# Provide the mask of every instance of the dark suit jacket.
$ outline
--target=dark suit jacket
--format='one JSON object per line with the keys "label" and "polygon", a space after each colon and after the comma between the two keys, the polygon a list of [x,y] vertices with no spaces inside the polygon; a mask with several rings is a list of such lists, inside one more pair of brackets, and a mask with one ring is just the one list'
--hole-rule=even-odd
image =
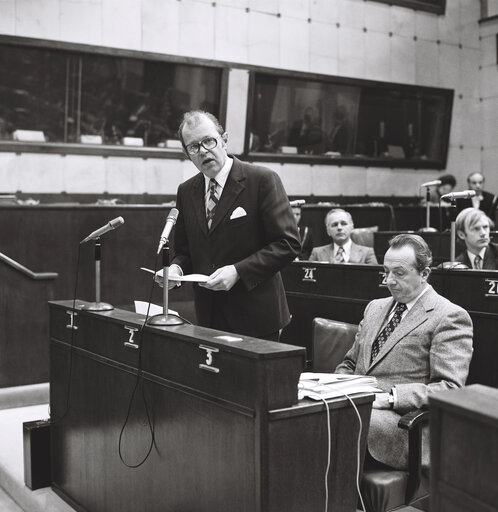
{"label": "dark suit jacket", "polygon": [[[482,270],[498,270],[498,245],[490,243],[484,255]],[[456,261],[463,263],[472,269],[473,268],[467,253],[466,248],[463,252],[456,257]]]}
{"label": "dark suit jacket", "polygon": [[[368,436],[368,448],[374,458],[390,466],[400,469],[407,469],[408,433],[397,426],[401,415],[427,405],[429,393],[465,386],[472,354],[472,322],[468,312],[437,294],[431,286],[414,305],[388,339],[374,361],[370,362],[372,345],[393,305],[393,298],[376,299],[367,305],[353,345],[335,372],[342,373],[370,375],[377,377],[378,387],[387,393],[395,386],[398,402],[395,410],[373,409]],[[428,430],[423,439],[423,463],[428,466],[429,460]]]}
{"label": "dark suit jacket", "polygon": [[308,260],[312,251],[313,247],[312,231],[310,227],[306,226],[299,226],[299,234],[302,248],[300,253],[297,258],[300,260]]}
{"label": "dark suit jacket", "polygon": [[[483,200],[480,202],[479,209],[486,213],[494,222],[495,218],[494,218],[497,205],[497,198],[491,193],[484,191],[482,191]],[[468,207],[473,207],[472,199],[461,199],[457,201],[457,211],[459,212]]]}
{"label": "dark suit jacket", "polygon": [[[218,204],[210,231],[207,227],[204,197],[204,177],[201,172],[178,187],[177,206],[179,213],[174,236],[174,257],[171,263],[179,265],[185,274],[198,273],[209,275],[218,268],[234,264],[241,278],[230,291],[213,291],[194,285],[196,313],[199,324],[203,326],[256,337],[269,335],[276,332],[291,320],[279,270],[295,259],[301,248],[295,220],[285,191],[278,175],[269,169],[245,163],[235,159]],[[237,218],[231,219],[233,211],[242,208],[246,214]]]}

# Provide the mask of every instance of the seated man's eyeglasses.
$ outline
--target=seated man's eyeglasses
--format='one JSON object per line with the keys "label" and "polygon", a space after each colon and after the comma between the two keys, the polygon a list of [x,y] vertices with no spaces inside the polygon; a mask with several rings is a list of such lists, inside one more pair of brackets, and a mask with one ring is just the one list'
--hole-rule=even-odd
{"label": "seated man's eyeglasses", "polygon": [[214,149],[217,145],[217,138],[213,137],[206,137],[201,141],[197,143],[193,143],[186,146],[186,150],[190,155],[194,155],[199,152],[201,145],[204,149],[209,150]]}

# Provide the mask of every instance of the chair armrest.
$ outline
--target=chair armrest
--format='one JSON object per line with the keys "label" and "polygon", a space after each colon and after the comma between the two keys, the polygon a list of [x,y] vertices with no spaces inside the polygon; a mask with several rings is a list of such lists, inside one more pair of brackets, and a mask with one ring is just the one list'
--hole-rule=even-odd
{"label": "chair armrest", "polygon": [[408,478],[406,490],[406,502],[410,503],[412,499],[417,493],[421,485],[422,477],[422,427],[428,425],[429,419],[429,410],[418,409],[410,412],[402,416],[398,423],[398,427],[408,431]]}
{"label": "chair armrest", "polygon": [[405,414],[401,417],[397,426],[405,430],[411,430],[417,426],[421,423],[427,423],[429,419],[429,411],[427,410],[418,409]]}

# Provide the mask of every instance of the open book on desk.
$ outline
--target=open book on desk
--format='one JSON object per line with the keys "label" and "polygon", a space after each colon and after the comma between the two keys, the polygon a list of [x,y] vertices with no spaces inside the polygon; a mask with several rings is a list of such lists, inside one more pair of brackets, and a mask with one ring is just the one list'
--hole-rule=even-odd
{"label": "open book on desk", "polygon": [[301,374],[298,386],[298,395],[300,399],[306,397],[317,400],[332,398],[358,393],[371,392],[382,392],[377,386],[377,380],[374,376],[341,374],[305,372]]}

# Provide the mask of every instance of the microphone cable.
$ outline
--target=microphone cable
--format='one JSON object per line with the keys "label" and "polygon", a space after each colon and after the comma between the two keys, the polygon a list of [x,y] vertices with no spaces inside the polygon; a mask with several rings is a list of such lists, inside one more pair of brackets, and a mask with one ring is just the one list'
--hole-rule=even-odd
{"label": "microphone cable", "polygon": [[[324,404],[326,409],[327,425],[327,439],[328,443],[327,456],[327,464],[325,474],[325,504],[324,511],[328,512],[329,499],[328,476],[330,468],[331,458],[331,439],[330,416],[330,412],[329,405],[326,399],[316,393],[312,393],[314,397],[320,399]],[[349,395],[345,393],[342,394],[351,402],[359,421],[359,430],[357,440],[357,448],[356,453],[357,457],[356,478],[356,485],[357,491],[363,510],[366,510],[361,493],[360,486],[360,473],[361,459],[360,455],[361,451],[361,438],[363,427],[362,420],[356,405]],[[310,394],[307,396],[311,396],[311,392]]]}
{"label": "microphone cable", "polygon": [[[138,334],[138,358],[136,378],[134,387],[131,394],[125,419],[120,431],[118,443],[118,452],[120,460],[126,467],[135,469],[143,465],[148,458],[155,444],[155,436],[154,427],[149,410],[149,406],[145,394],[145,383],[143,379],[142,366],[142,348],[144,340],[144,329],[149,317],[155,280],[154,281],[155,273],[152,277],[152,283],[150,291],[146,315]],[[151,437],[149,446],[146,454],[142,460],[136,464],[128,464],[124,459],[122,451],[122,438],[131,413],[133,403],[140,381],[142,384],[142,399],[144,406],[148,425]],[[158,255],[156,255],[154,266],[153,268],[156,269]]]}
{"label": "microphone cable", "polygon": [[79,268],[80,264],[81,246],[79,243],[78,248],[77,257],[75,279],[72,303],[72,311],[73,311],[71,323],[70,345],[69,354],[69,366],[66,389],[66,402],[65,409],[62,415],[54,420],[51,417],[51,405],[49,401],[49,410],[50,424],[53,425],[60,421],[69,413],[70,407],[70,398],[72,378],[74,345],[74,332],[77,328],[74,324],[74,319],[77,315],[76,310],[76,299],[78,286]]}
{"label": "microphone cable", "polygon": [[[155,273],[152,277],[152,283],[150,291],[145,319],[138,333],[138,359],[136,379],[135,385],[131,394],[125,419],[120,431],[118,445],[118,451],[120,459],[125,466],[134,469],[140,467],[146,461],[150,454],[155,443],[155,434],[154,427],[149,410],[149,405],[145,393],[145,383],[143,379],[142,366],[142,347],[144,340],[144,329],[149,318],[150,310],[155,282]],[[133,403],[140,381],[142,384],[142,399],[147,418],[147,422],[151,436],[150,444],[146,454],[142,460],[136,464],[128,464],[124,459],[122,452],[122,438],[131,413]],[[158,255],[155,256],[154,270],[157,272],[157,265]],[[185,323],[192,324],[189,321],[178,315]]]}

